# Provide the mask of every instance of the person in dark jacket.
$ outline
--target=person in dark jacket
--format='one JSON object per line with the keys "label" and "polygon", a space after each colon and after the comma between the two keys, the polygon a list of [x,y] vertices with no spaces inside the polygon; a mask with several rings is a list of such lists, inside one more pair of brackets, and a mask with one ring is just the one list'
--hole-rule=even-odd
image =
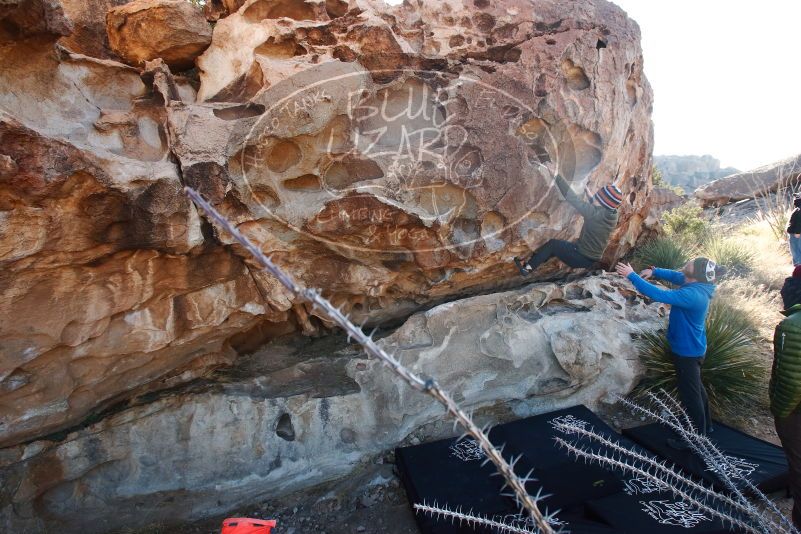
{"label": "person in dark jacket", "polygon": [[793,201],[795,208],[791,215],[787,229],[789,246],[794,267],[801,264],[801,194],[795,193]]}
{"label": "person in dark jacket", "polygon": [[801,529],[801,507],[798,502],[801,497],[801,303],[796,303],[781,313],[787,317],[777,325],[774,335],[774,358],[769,386],[770,409],[774,417],[775,428],[788,460],[790,475],[790,486],[794,501],[792,512],[792,519],[795,526]]}
{"label": "person in dark jacket", "polygon": [[622,202],[623,196],[621,190],[614,184],[607,185],[598,190],[590,203],[581,200],[572,190],[567,181],[559,173],[555,177],[555,183],[566,200],[580,213],[584,220],[584,224],[577,242],[573,243],[565,240],[551,239],[533,253],[525,263],[518,257],[513,258],[521,276],[527,276],[550,258],[555,256],[571,268],[590,268],[600,260],[607,245],[611,234],[617,226],[618,218],[617,210]]}
{"label": "person in dark jacket", "polygon": [[[629,264],[617,263],[616,270],[619,274],[628,278],[639,292],[653,300],[671,305],[667,333],[667,338],[676,372],[679,397],[688,415],[699,433],[705,434],[711,431],[711,418],[706,391],[701,380],[701,371],[707,350],[706,327],[705,323],[709,305],[715,291],[715,282],[725,273],[726,269],[707,258],[699,257],[686,263],[681,272],[653,267],[643,270],[638,276]],[[662,289],[648,282],[650,278],[665,280],[680,287],[676,289]],[[667,444],[678,449],[686,449],[689,445],[670,438]]]}
{"label": "person in dark jacket", "polygon": [[786,278],[780,292],[783,301],[784,309],[789,309],[795,304],[801,303],[801,265],[795,266],[795,267],[791,276]]}

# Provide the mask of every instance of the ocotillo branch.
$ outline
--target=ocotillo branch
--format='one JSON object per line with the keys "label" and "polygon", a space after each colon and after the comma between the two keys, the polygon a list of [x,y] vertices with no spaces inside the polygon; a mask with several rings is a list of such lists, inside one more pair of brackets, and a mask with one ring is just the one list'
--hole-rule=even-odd
{"label": "ocotillo branch", "polygon": [[282,270],[254,244],[192,188],[184,187],[185,192],[201,209],[239,242],[265,270],[277,278],[288,290],[301,299],[311,303],[345,331],[362,346],[368,355],[379,359],[414,389],[426,393],[441,403],[465,430],[471,436],[475,439],[489,459],[495,466],[513,492],[518,502],[532,518],[543,534],[555,534],[547,519],[540,510],[537,503],[540,498],[529,495],[525,488],[527,477],[521,478],[516,475],[511,465],[505,460],[500,452],[490,441],[488,437],[457,404],[446,391],[442,389],[434,379],[422,379],[404,366],[392,355],[376,344],[371,335],[367,335],[344,314],[336,308],[315,289],[301,287],[286,273]]}

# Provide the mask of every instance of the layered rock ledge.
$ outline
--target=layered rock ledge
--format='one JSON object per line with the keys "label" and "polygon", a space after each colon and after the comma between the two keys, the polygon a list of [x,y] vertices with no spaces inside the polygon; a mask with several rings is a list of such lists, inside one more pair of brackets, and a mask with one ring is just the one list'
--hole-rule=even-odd
{"label": "layered rock ledge", "polygon": [[[643,73],[638,26],[618,8],[605,0],[405,3],[394,7],[371,1],[260,0],[213,2],[219,8],[209,47],[203,24],[194,12],[183,29],[197,28],[197,43],[183,47],[187,36],[157,31],[173,22],[160,14],[173,0],[93,1],[94,10],[67,0],[12,0],[0,12],[0,248],[0,446],[12,446],[72,426],[122,400],[188,382],[235,360],[238,354],[282,333],[297,331],[314,337],[328,332],[329,324],[249,265],[246,255],[187,202],[181,187],[195,186],[302,284],[316,286],[359,321],[374,325],[398,320],[435,303],[520,282],[509,259],[554,237],[575,239],[582,222],[555,189],[543,166],[555,165],[579,191],[594,191],[618,172],[626,200],[606,260],[626,253],[648,223],[652,93]],[[559,275],[559,265],[545,265],[542,275]]]}
{"label": "layered rock ledge", "polygon": [[[226,511],[242,503],[282,494],[346,475],[360,463],[392,448],[418,429],[444,417],[440,404],[410,388],[377,361],[366,359],[358,346],[348,345],[343,338],[330,336],[300,345],[289,338],[276,339],[252,355],[238,359],[232,368],[180,387],[126,402],[87,424],[48,438],[0,450],[0,529],[10,532],[41,532],[50,527],[64,533],[101,532],[156,522],[174,522]],[[386,350],[395,351],[403,363],[421,375],[435,377],[467,409],[503,408],[513,418],[582,403],[593,407],[630,392],[641,371],[634,340],[641,332],[659,327],[665,309],[634,294],[628,282],[614,275],[588,277],[562,284],[542,283],[515,290],[457,300],[412,315],[404,324],[378,341]]]}

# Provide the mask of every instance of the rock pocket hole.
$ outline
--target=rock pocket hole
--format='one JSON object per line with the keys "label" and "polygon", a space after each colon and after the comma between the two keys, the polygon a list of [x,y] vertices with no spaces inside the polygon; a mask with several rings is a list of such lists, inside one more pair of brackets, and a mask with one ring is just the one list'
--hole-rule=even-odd
{"label": "rock pocket hole", "polygon": [[272,36],[263,43],[254,49],[254,54],[264,56],[275,59],[286,59],[307,54],[308,52],[304,47],[291,38],[282,40],[277,40]]}
{"label": "rock pocket hole", "polygon": [[274,190],[269,186],[262,184],[256,184],[251,187],[251,196],[253,201],[265,207],[271,208],[280,205],[280,201],[278,196]]}
{"label": "rock pocket hole", "polygon": [[562,63],[562,68],[569,88],[573,90],[582,90],[586,89],[590,86],[590,82],[583,69],[568,59]]}
{"label": "rock pocket hole", "polygon": [[287,413],[283,413],[279,418],[276,427],[276,435],[282,439],[290,442],[295,440],[295,431],[291,420],[291,416]]}
{"label": "rock pocket hole", "polygon": [[325,170],[324,179],[326,186],[335,189],[345,189],[358,182],[382,178],[384,174],[380,166],[372,160],[366,159],[362,159],[349,156],[339,160],[335,161]]}
{"label": "rock pocket hole", "polygon": [[315,20],[316,16],[314,8],[310,3],[308,4],[303,0],[263,0],[253,3],[244,11],[244,18],[249,22],[259,22],[265,19],[276,19],[284,17],[290,18],[296,20]]}
{"label": "rock pocket hole", "polygon": [[572,300],[585,300],[593,297],[593,294],[584,288],[579,286],[569,286],[565,288],[565,298]]}
{"label": "rock pocket hole", "polygon": [[553,315],[561,313],[566,313],[585,312],[590,311],[590,308],[572,303],[559,299],[554,299],[540,308],[540,312],[544,315]]}
{"label": "rock pocket hole", "polygon": [[302,155],[299,147],[293,141],[287,140],[282,140],[272,147],[266,161],[268,167],[275,172],[283,172],[297,164],[301,159]]}
{"label": "rock pocket hole", "polygon": [[283,185],[286,189],[294,191],[317,191],[321,190],[320,178],[313,174],[305,174],[294,178],[283,181]]}
{"label": "rock pocket hole", "polygon": [[219,118],[225,120],[235,120],[258,116],[265,112],[265,106],[260,104],[248,103],[248,104],[213,110],[214,115]]}
{"label": "rock pocket hole", "polygon": [[346,14],[348,9],[348,2],[341,0],[326,0],[325,5],[328,16],[332,19],[340,17]]}
{"label": "rock pocket hole", "polygon": [[633,106],[637,103],[638,98],[637,97],[637,84],[635,80],[630,78],[626,83],[626,91],[627,99],[630,105]]}

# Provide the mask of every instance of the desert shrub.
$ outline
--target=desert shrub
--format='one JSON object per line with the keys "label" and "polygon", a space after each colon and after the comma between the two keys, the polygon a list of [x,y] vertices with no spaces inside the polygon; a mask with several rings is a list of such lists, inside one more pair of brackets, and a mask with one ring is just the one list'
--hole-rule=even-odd
{"label": "desert shrub", "polygon": [[703,242],[709,233],[710,225],[709,221],[703,215],[703,210],[698,204],[692,203],[685,203],[664,213],[663,216],[664,227],[666,234],[674,239],[678,239],[689,244],[697,244]]}
{"label": "desert shrub", "polygon": [[701,254],[728,268],[731,275],[744,275],[752,270],[755,260],[756,255],[754,250],[750,247],[748,243],[735,238],[723,238],[718,236],[714,236],[705,240],[700,249]]}
{"label": "desert shrub", "polygon": [[659,188],[672,190],[675,193],[680,196],[684,196],[685,193],[682,187],[670,184],[665,180],[661,170],[654,165],[652,168],[651,176],[654,187]]}
{"label": "desert shrub", "polygon": [[637,248],[632,255],[633,266],[638,270],[646,268],[652,265],[668,269],[680,269],[686,262],[694,252],[694,248],[688,244],[683,240],[670,237],[658,237],[645,243]]}
{"label": "desert shrub", "polygon": [[[750,403],[758,403],[764,400],[767,380],[767,368],[758,353],[757,339],[759,335],[759,329],[747,312],[718,297],[711,303],[706,323],[708,348],[702,370],[702,379],[708,394],[710,405],[717,413],[734,413]],[[663,389],[676,396],[676,378],[665,331],[644,333],[638,341],[642,361],[646,369],[645,377],[634,392],[638,396]]]}

